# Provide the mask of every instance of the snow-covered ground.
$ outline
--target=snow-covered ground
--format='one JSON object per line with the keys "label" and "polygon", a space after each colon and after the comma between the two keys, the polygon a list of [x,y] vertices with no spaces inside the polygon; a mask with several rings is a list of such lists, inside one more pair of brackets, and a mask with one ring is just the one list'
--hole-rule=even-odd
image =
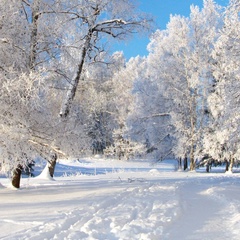
{"label": "snow-covered ground", "polygon": [[[0,176],[0,239],[18,240],[23,239],[41,240],[45,239],[108,240],[155,240],[183,240],[187,239],[210,240],[238,240],[240,235],[240,173],[228,174],[222,173],[182,172],[176,171],[175,161],[169,161],[153,165],[148,162],[124,162],[99,159],[90,159],[78,161],[60,161],[57,165],[54,180],[49,179],[43,172],[40,176],[33,178],[22,178],[21,183],[21,190],[15,190],[9,187],[9,179]],[[40,165],[35,172],[40,173]]]}

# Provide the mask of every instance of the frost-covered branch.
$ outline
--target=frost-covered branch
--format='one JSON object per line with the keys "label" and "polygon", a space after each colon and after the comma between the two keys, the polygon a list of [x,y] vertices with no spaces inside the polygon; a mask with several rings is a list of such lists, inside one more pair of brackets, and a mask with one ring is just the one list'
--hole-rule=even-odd
{"label": "frost-covered branch", "polygon": [[[129,21],[125,20],[122,16],[126,16],[125,11],[124,14],[118,9],[106,10],[108,5],[111,5],[111,1],[109,0],[104,3],[99,3],[94,6],[90,3],[86,3],[85,8],[81,12],[83,16],[86,16],[86,19],[80,18],[84,20],[81,23],[84,29],[86,30],[82,38],[84,42],[81,47],[79,57],[79,61],[73,78],[68,87],[66,94],[66,96],[63,101],[61,109],[59,113],[61,117],[67,117],[69,113],[77,88],[80,79],[82,74],[84,62],[87,60],[88,52],[91,52],[92,48],[98,44],[100,38],[99,34],[104,33],[111,36],[115,38],[119,38],[126,35],[132,33],[134,29],[137,30],[138,28],[146,20],[142,20],[138,17],[133,18],[133,21]],[[113,19],[105,20],[103,22],[102,18],[106,13],[110,15],[112,10],[116,16],[115,10],[117,13],[119,10],[119,18],[114,17]],[[132,5],[127,1],[119,1],[119,7],[122,3],[124,7],[125,6]],[[105,12],[109,10],[111,12]]]}
{"label": "frost-covered branch", "polygon": [[30,143],[36,146],[40,147],[44,147],[51,150],[56,153],[60,155],[59,156],[66,158],[68,157],[68,155],[62,151],[57,147],[55,146],[51,146],[50,144],[41,142],[34,140],[28,140],[29,142]]}

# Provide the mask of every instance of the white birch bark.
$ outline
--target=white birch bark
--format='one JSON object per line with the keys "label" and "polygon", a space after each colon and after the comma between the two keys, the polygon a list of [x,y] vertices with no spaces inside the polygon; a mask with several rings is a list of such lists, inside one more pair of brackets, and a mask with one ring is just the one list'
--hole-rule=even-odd
{"label": "white birch bark", "polygon": [[76,92],[77,88],[81,75],[83,68],[85,58],[90,45],[90,43],[92,36],[92,32],[89,32],[88,36],[87,36],[84,44],[81,50],[81,52],[80,56],[81,56],[78,66],[76,74],[72,80],[71,81],[69,87],[67,91],[66,96],[62,104],[60,112],[60,117],[67,117],[68,113],[69,115],[70,108]]}
{"label": "white birch bark", "polygon": [[39,0],[35,0],[33,3],[32,13],[31,36],[30,48],[29,63],[29,67],[32,71],[34,69],[36,64],[37,46],[38,38],[37,40],[38,28],[39,8]]}

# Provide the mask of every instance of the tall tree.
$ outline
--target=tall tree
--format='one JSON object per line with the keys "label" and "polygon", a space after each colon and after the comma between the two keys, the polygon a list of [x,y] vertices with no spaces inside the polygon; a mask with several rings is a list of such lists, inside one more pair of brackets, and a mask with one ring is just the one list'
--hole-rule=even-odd
{"label": "tall tree", "polygon": [[212,54],[213,60],[213,72],[215,80],[214,89],[208,100],[212,117],[212,121],[208,131],[205,136],[204,141],[204,149],[211,157],[217,160],[230,163],[230,169],[232,172],[233,161],[239,159],[239,133],[240,131],[238,122],[240,117],[239,113],[240,101],[238,88],[239,90],[240,56],[239,54],[240,50],[240,19],[239,15],[240,7],[239,1],[232,0],[225,11],[223,21],[223,26],[220,32],[220,36],[214,44],[214,50]]}
{"label": "tall tree", "polygon": [[[213,44],[215,40],[220,17],[218,9],[212,0],[204,1],[204,6],[202,10],[197,7],[191,7],[191,14],[189,19],[179,16],[172,16],[166,30],[164,31],[157,31],[152,37],[149,47],[150,53],[148,57],[148,63],[151,70],[149,75],[151,79],[154,79],[162,90],[160,96],[164,105],[167,106],[166,113],[171,114],[171,124],[174,128],[169,128],[169,132],[175,139],[173,150],[174,155],[184,158],[188,156],[190,160],[190,169],[194,171],[195,167],[196,148],[202,145],[201,140],[203,132],[203,128],[208,124],[207,107],[207,97],[211,89],[212,80],[211,59],[211,53],[213,49]],[[165,105],[163,99],[165,99]]]}
{"label": "tall tree", "polygon": [[114,143],[112,137],[113,129],[117,127],[117,123],[116,118],[117,114],[114,89],[113,77],[120,69],[124,67],[125,60],[122,53],[116,52],[109,59],[109,63],[104,63],[105,55],[103,60],[95,63],[87,65],[87,69],[83,75],[83,81],[80,82],[81,86],[78,88],[80,89],[79,100],[84,110],[86,117],[86,125],[89,137],[91,138],[91,144],[92,152],[95,154],[103,153],[104,149]]}
{"label": "tall tree", "polygon": [[[1,134],[1,161],[5,166],[5,170],[8,165],[13,174],[13,185],[19,188],[19,183],[21,171],[25,164],[37,155],[41,155],[51,163],[54,158],[51,158],[51,150],[55,153],[64,154],[59,148],[60,146],[66,153],[73,153],[70,148],[74,145],[69,143],[69,138],[76,139],[82,131],[83,127],[76,113],[69,123],[64,123],[59,124],[58,115],[54,114],[54,109],[59,107],[57,97],[59,90],[56,84],[55,78],[60,75],[56,68],[59,61],[59,47],[59,43],[62,37],[61,32],[63,28],[58,27],[63,25],[60,17],[65,17],[56,2],[42,1],[38,0],[34,1],[13,1],[10,3],[4,0],[0,4],[1,18],[0,31],[1,35],[0,42],[1,50],[0,50],[1,102],[0,126]],[[59,24],[56,27],[56,13],[58,13]],[[6,13],[8,17],[4,17]]]}
{"label": "tall tree", "polygon": [[112,89],[112,114],[114,121],[114,128],[112,132],[112,144],[105,151],[105,155],[113,155],[119,159],[127,159],[131,158],[135,156],[141,152],[143,148],[141,143],[135,139],[131,133],[132,126],[130,116],[134,109],[134,102],[135,97],[132,93],[135,76],[137,72],[136,67],[139,62],[138,59],[130,59],[126,64],[122,53],[114,53],[115,64],[115,70],[110,81],[110,85]]}
{"label": "tall tree", "polygon": [[64,98],[60,112],[60,116],[65,117],[69,114],[70,107],[75,95],[79,81],[82,75],[84,62],[88,60],[88,58],[94,57],[94,50],[100,50],[102,43],[107,43],[109,37],[120,39],[125,39],[128,35],[141,29],[146,26],[147,21],[136,11],[136,7],[132,1],[106,0],[102,1],[94,0],[88,1],[76,0],[72,1],[67,12],[71,13],[71,18],[75,20],[71,23],[80,26],[81,36],[78,40],[80,43],[78,62],[75,70],[75,73],[69,84],[65,99]]}

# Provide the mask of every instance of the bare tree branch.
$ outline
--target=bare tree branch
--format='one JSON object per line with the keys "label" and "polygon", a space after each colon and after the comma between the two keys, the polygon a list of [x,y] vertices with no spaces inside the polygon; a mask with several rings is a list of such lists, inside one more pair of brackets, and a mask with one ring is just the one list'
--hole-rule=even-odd
{"label": "bare tree branch", "polygon": [[147,119],[151,118],[158,117],[170,116],[172,114],[168,113],[155,113],[157,114],[153,114],[149,116],[140,117],[139,119]]}
{"label": "bare tree branch", "polygon": [[28,1],[24,0],[21,1],[27,5],[27,6],[31,6],[31,5]]}

